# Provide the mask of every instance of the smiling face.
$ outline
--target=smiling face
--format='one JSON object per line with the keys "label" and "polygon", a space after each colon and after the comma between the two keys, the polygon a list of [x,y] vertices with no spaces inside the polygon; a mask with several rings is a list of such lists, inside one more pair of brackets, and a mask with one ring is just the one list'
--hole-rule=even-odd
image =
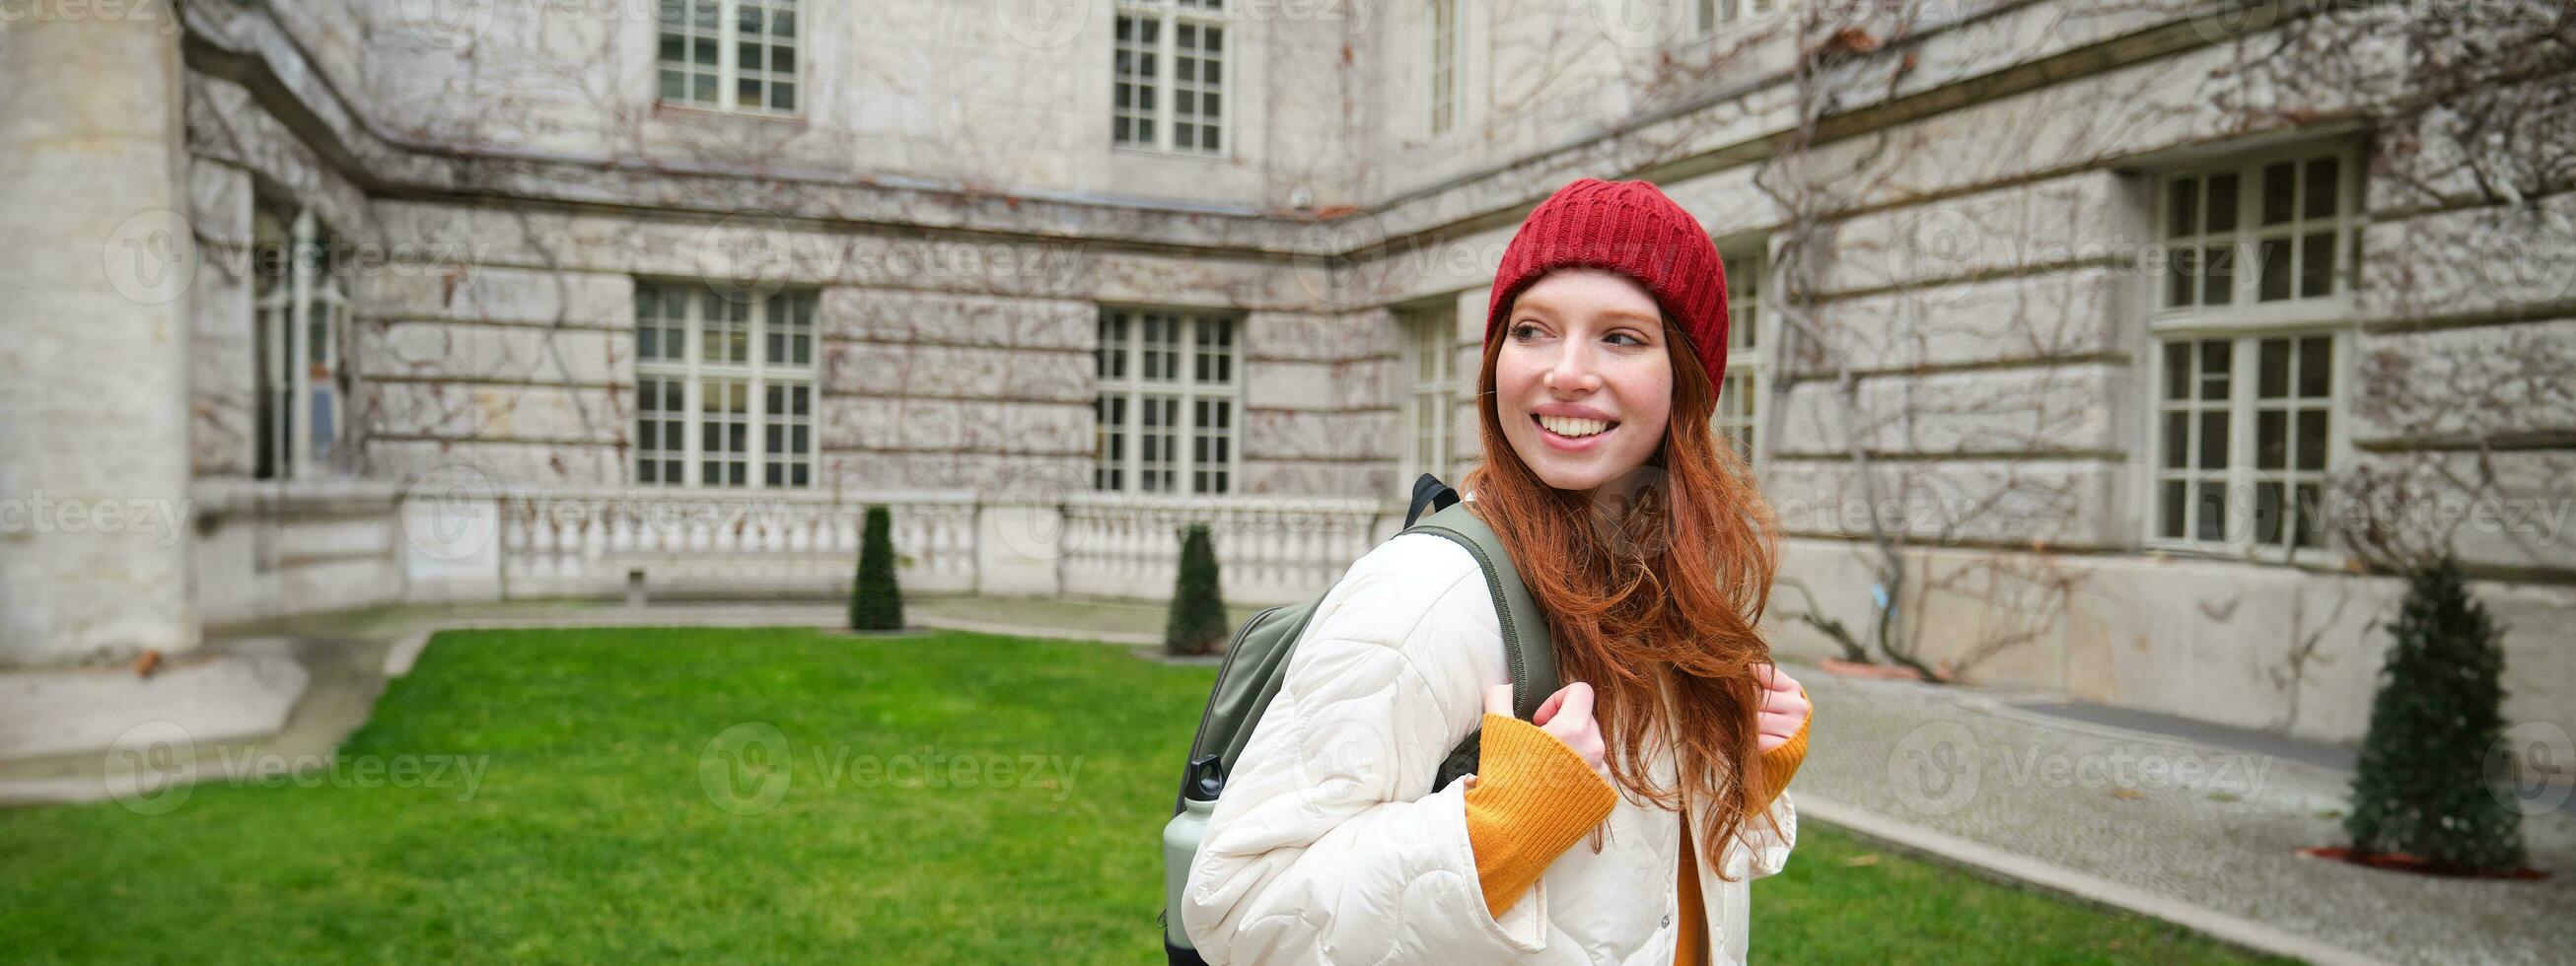
{"label": "smiling face", "polygon": [[1644,287],[1624,275],[1596,269],[1561,269],[1545,276],[1518,295],[1506,319],[1495,361],[1496,413],[1513,450],[1545,484],[1564,490],[1589,491],[1644,464],[1663,442],[1674,386],[1670,346],[1657,302]]}

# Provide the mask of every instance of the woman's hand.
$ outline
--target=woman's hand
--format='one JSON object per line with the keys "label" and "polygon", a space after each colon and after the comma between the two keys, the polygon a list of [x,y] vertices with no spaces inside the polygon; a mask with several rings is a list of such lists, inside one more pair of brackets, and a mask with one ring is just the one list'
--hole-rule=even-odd
{"label": "woman's hand", "polygon": [[1757,751],[1767,752],[1786,744],[1806,722],[1811,712],[1811,706],[1800,685],[1776,664],[1766,664],[1756,668],[1756,674],[1764,688],[1758,719]]}
{"label": "woman's hand", "polygon": [[[1577,682],[1564,686],[1547,698],[1534,713],[1532,723],[1574,750],[1606,782],[1612,780],[1605,763],[1606,744],[1593,713],[1594,692],[1588,684]],[[1512,686],[1505,684],[1489,688],[1485,696],[1485,711],[1511,718],[1514,714]]]}

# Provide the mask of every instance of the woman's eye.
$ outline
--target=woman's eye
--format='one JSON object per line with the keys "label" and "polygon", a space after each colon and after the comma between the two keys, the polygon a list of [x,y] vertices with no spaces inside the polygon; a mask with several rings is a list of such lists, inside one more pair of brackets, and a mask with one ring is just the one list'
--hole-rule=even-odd
{"label": "woman's eye", "polygon": [[1531,323],[1523,322],[1515,325],[1512,330],[1513,337],[1517,339],[1535,338],[1538,333],[1538,327]]}
{"label": "woman's eye", "polygon": [[1609,338],[1626,339],[1631,343],[1637,345],[1645,345],[1643,340],[1629,333],[1623,332],[1615,332]]}

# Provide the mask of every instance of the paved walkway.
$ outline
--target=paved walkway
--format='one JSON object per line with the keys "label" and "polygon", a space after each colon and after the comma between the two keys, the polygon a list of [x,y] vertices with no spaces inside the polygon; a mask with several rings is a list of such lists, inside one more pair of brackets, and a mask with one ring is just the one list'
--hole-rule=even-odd
{"label": "paved walkway", "polygon": [[2301,847],[2341,844],[2348,754],[2327,747],[2291,748],[2283,740],[2188,725],[2152,730],[2152,716],[2085,713],[2052,696],[2006,694],[1892,681],[1843,679],[1809,668],[1796,673],[1817,705],[1808,758],[1791,789],[1803,816],[2067,893],[2160,916],[2248,946],[2316,962],[2535,963],[2567,961],[2576,923],[2576,812],[2565,809],[2524,819],[2531,864],[2557,873],[2544,882],[2469,881],[2407,875],[2300,857]]}

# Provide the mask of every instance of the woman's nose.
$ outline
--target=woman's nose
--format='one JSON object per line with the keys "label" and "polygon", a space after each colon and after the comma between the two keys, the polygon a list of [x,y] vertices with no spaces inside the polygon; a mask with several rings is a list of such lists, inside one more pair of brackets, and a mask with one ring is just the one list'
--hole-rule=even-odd
{"label": "woman's nose", "polygon": [[1553,391],[1568,394],[1586,393],[1599,387],[1599,377],[1589,348],[1577,340],[1566,340],[1561,344],[1545,376],[1546,387]]}

